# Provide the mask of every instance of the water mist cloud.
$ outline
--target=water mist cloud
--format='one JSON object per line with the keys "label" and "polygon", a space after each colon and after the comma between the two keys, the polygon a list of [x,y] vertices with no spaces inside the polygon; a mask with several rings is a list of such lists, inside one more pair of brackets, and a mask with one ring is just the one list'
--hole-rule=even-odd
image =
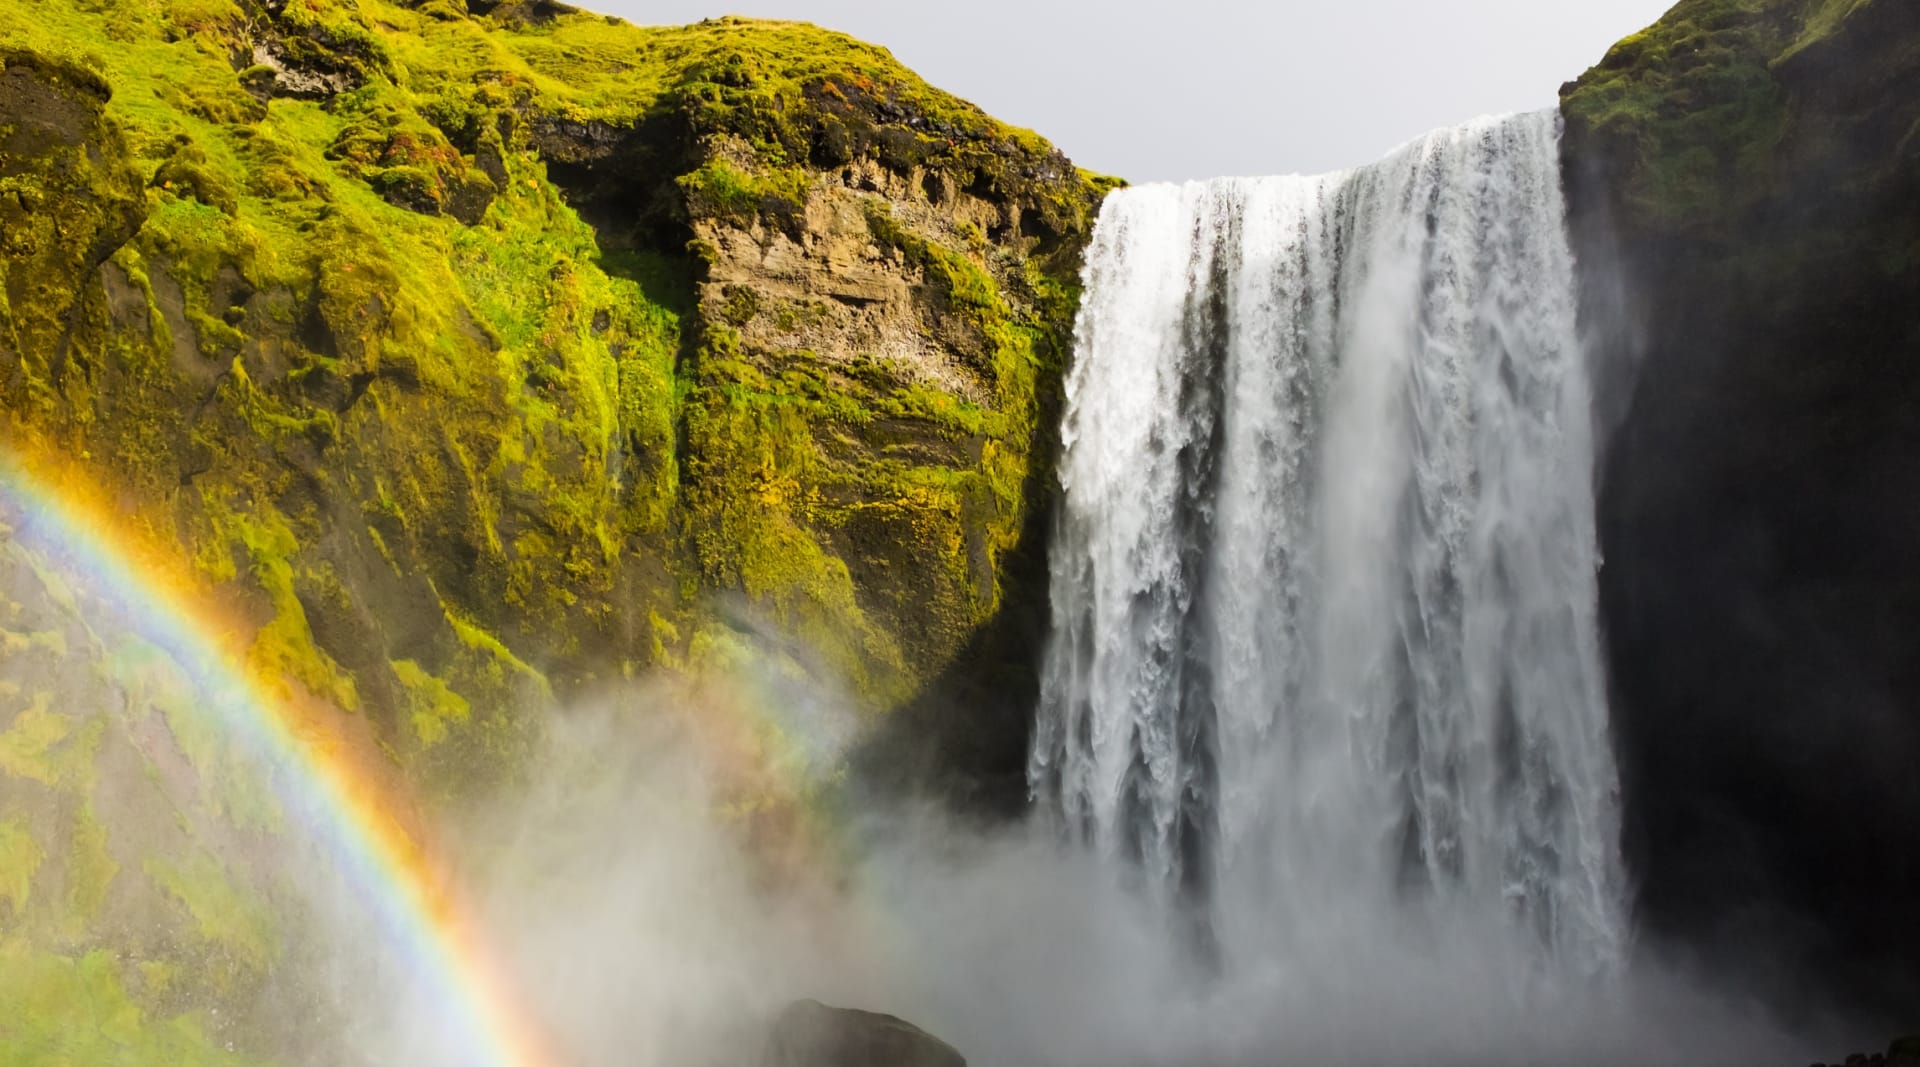
{"label": "water mist cloud", "polygon": [[[462,834],[485,910],[520,983],[569,1064],[651,1066],[758,1062],[770,1020],[799,997],[900,1015],[956,1046],[978,1067],[1243,1067],[1290,1063],[1783,1063],[1805,1053],[1756,1014],[1693,989],[1649,964],[1609,982],[1567,986],[1540,979],[1509,925],[1413,924],[1356,938],[1347,916],[1328,914],[1323,938],[1240,945],[1209,959],[1150,894],[1036,820],[990,829],[958,824],[935,806],[866,798],[831,761],[810,762],[807,775],[768,773],[789,752],[776,729],[746,741],[735,731],[738,680],[645,683],[557,719],[525,789],[478,812]],[[429,1008],[386,990],[363,1005],[362,1047],[371,1062],[452,1063]],[[817,692],[788,694],[811,714],[848,715]],[[760,675],[800,685],[777,664]]]}

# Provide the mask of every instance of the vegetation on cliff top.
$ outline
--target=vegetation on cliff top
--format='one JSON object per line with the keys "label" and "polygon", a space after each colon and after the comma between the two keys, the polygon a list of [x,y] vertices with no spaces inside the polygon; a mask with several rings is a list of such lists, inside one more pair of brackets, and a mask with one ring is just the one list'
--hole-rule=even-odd
{"label": "vegetation on cliff top", "polygon": [[1768,64],[1778,51],[1783,25],[1780,0],[1685,0],[1659,23],[1616,44],[1597,66],[1563,95],[1563,110],[1571,121],[1589,126],[1600,136],[1631,143],[1648,165],[1637,177],[1632,196],[1667,221],[1680,222],[1719,212],[1716,200],[1728,174],[1748,173],[1764,162],[1779,140],[1785,109]]}
{"label": "vegetation on cliff top", "polygon": [[[450,632],[459,618],[573,680],[633,659],[631,589],[615,590],[635,548],[658,561],[649,598],[676,612],[713,569],[672,549],[677,539],[683,381],[676,383],[698,263],[669,240],[613,248],[578,217],[547,171],[549,157],[574,162],[618,139],[665,142],[634,200],[684,189],[674,220],[725,214],[746,225],[772,202],[805,199],[805,164],[874,155],[899,168],[939,163],[957,184],[1023,197],[1056,233],[1086,228],[1090,187],[1043,143],[927,86],[879,49],[810,26],[730,20],[650,30],[545,4],[509,5],[482,19],[447,5],[338,0],[157,5],[6,4],[6,63],[104,102],[104,118],[51,132],[86,149],[4,177],[35,250],[97,244],[110,293],[88,293],[90,262],[20,262],[11,273],[0,340],[28,369],[12,408],[28,430],[100,458],[113,479],[172,503],[210,582],[251,578],[261,593],[263,662],[344,706],[414,707],[475,645],[462,639],[377,661],[345,662],[339,616],[365,612],[339,558],[315,558],[346,500],[365,517],[347,536],[397,575],[426,576],[423,626]],[[699,158],[701,139],[724,131],[747,139],[766,178],[725,183],[726,164]]]}
{"label": "vegetation on cliff top", "polygon": [[[927,85],[881,50],[808,25],[725,19],[679,28],[639,28],[551,3],[358,0],[0,1],[0,406],[9,443],[72,458],[114,493],[128,525],[190,560],[204,595],[253,632],[252,666],[294,698],[317,697],[355,717],[431,800],[453,801],[513,775],[551,703],[649,668],[695,671],[736,640],[733,607],[803,640],[874,709],[909,700],[993,620],[1003,598],[997,563],[1030,524],[1075,297],[1076,253],[1106,182],[1078,172],[1044,142]],[[134,640],[99,640],[65,616],[43,626],[5,619],[7,677],[42,671],[49,684],[0,690],[0,968],[46,992],[0,1025],[8,1055],[53,1041],[92,1062],[238,1063],[221,1046],[277,1054],[248,1007],[298,968],[299,938],[262,919],[276,872],[234,859],[229,835],[278,835],[282,813],[227,742],[197,721],[164,656]],[[814,309],[703,285],[711,248],[690,240],[701,227],[802,233],[808,206],[843,168],[870,165],[999,211],[995,233],[943,221],[934,207],[899,221],[875,193],[872,245],[943,332],[928,345],[964,344],[986,390],[961,397],[860,352],[773,351],[738,335],[758,314],[803,331]],[[160,831],[103,780],[150,782],[174,809],[174,828]],[[60,575],[6,556],[0,575],[23,604]],[[68,683],[41,665],[65,641]],[[154,938],[126,951],[132,913]],[[153,732],[137,760],[116,736]]]}
{"label": "vegetation on cliff top", "polygon": [[1739,191],[1762,195],[1766,170],[1774,160],[1790,120],[1788,96],[1780,76],[1782,67],[1833,38],[1882,0],[1682,0],[1658,23],[1617,43],[1594,68],[1562,90],[1562,110],[1581,137],[1592,136],[1609,147],[1590,154],[1633,161],[1627,171],[1615,176],[1628,203],[1661,225],[1715,227],[1735,218],[1747,205]]}

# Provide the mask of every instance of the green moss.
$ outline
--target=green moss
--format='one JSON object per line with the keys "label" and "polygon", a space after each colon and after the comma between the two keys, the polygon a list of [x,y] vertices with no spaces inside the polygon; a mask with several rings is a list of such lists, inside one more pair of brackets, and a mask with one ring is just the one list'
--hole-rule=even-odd
{"label": "green moss", "polygon": [[[911,692],[955,655],[964,639],[998,612],[1003,596],[997,561],[1019,543],[1032,504],[1035,432],[1047,409],[1040,382],[1057,382],[1079,289],[1030,260],[1016,279],[1024,299],[1018,312],[974,241],[957,251],[894,218],[885,200],[868,199],[868,226],[876,243],[920,281],[914,302],[988,392],[986,404],[934,386],[885,361],[821,357],[805,350],[764,351],[742,342],[740,331],[768,314],[755,290],[742,286],[722,290],[711,314],[686,410],[688,531],[702,584],[737,588],[822,650],[867,701],[881,707]],[[803,309],[774,305],[770,321],[787,332],[799,325]]]}
{"label": "green moss", "polygon": [[11,907],[10,918],[17,924],[25,913],[31,894],[34,877],[45,857],[44,851],[23,820],[16,818],[0,822],[0,899],[5,899]]}
{"label": "green moss", "polygon": [[721,312],[722,319],[730,325],[737,328],[747,325],[760,313],[760,299],[757,290],[744,286],[729,286],[725,291],[725,302]]}
{"label": "green moss", "polygon": [[65,894],[59,917],[70,935],[76,935],[88,928],[105,904],[108,892],[120,869],[108,847],[108,831],[96,814],[90,799],[77,809],[66,837]]}
{"label": "green moss", "polygon": [[0,773],[62,790],[83,788],[91,783],[94,754],[101,739],[104,723],[99,720],[86,721],[52,710],[53,694],[47,690],[35,694],[31,704],[16,714],[9,729],[0,735]]}
{"label": "green moss", "polygon": [[[238,828],[277,834],[284,826],[284,814],[255,760],[231,735],[222,715],[229,713],[209,705],[205,694],[196,692],[183,671],[161,649],[130,635],[117,642],[108,660],[106,674],[112,684],[125,690],[134,715],[159,713],[174,746],[194,771],[201,801],[222,823]],[[76,828],[76,849],[81,847],[79,836],[87,827]]]}
{"label": "green moss", "polygon": [[231,989],[231,983],[263,976],[282,953],[273,915],[259,898],[237,887],[216,860],[204,856],[149,858],[145,865],[146,874],[189,911],[200,938],[216,951],[209,959],[215,969],[211,977],[216,985]]}
{"label": "green moss", "polygon": [[768,607],[778,621],[812,642],[865,693],[882,701],[897,698],[910,674],[897,642],[860,609],[846,563],[828,553],[811,531],[807,520],[822,504],[823,459],[813,439],[808,401],[754,388],[752,369],[723,357],[738,341],[728,334],[717,332],[702,362],[708,382],[690,395],[686,417],[688,460],[685,477],[692,554],[700,563],[704,583],[739,590]]}
{"label": "green moss", "polygon": [[[87,0],[0,0],[0,62],[28,67],[64,101],[37,116],[61,124],[0,181],[0,344],[21,366],[0,380],[10,430],[92,464],[130,522],[183,547],[214,616],[233,626],[255,674],[355,712],[431,805],[453,806],[523,767],[547,708],[588,686],[653,665],[688,671],[715,664],[714,605],[736,600],[812,647],[876,709],[909,700],[1000,603],[995,557],[1016,541],[1034,491],[1033,428],[1043,422],[1075,256],[1098,186],[1038,139],[925,84],[881,50],[807,25],[724,19],[684,28],[641,28],[576,12],[546,20],[468,17],[462,4],[342,0],[105,4]],[[278,957],[247,880],[207,859],[145,864],[95,780],[103,729],[140,730],[135,769],[180,801],[159,820],[192,841],[257,840],[282,828],[268,782],[161,650],[115,637],[105,650],[75,647],[126,700],[126,715],[61,716],[49,700],[0,735],[0,770],[57,792],[62,809],[33,831],[73,837],[33,906],[72,916],[43,930],[79,944],[110,916],[160,895],[192,936],[123,976],[144,999],[231,996]],[[835,319],[839,306],[742,287],[713,307],[701,283],[721,255],[712,227],[795,233],[806,206],[856,158],[1007,208],[1022,236],[999,244],[979,227],[932,241],[910,225],[874,227],[978,387],[953,392],[861,352],[766,352],[738,336],[776,326],[798,336]],[[7,651],[44,658],[83,630],[22,627]],[[93,613],[47,572],[47,599]],[[259,44],[274,65],[244,68]],[[170,1027],[141,1013],[142,1033]]]}
{"label": "green moss", "polygon": [[210,512],[226,525],[229,535],[249,559],[251,575],[267,596],[273,615],[255,638],[249,652],[250,663],[264,678],[283,679],[283,694],[292,695],[286,683],[296,683],[310,693],[347,710],[359,710],[360,702],[354,681],[314,641],[304,605],[296,591],[293,561],[300,548],[291,526],[273,510],[258,508],[247,511],[209,500]]}
{"label": "green moss", "polygon": [[[987,435],[981,463],[1004,522],[995,532],[992,550],[997,553],[1012,547],[1020,528],[1031,457],[1028,448],[1039,413],[1037,389],[1041,370],[1057,376],[1063,363],[1057,358],[1043,366],[1041,354],[1049,321],[1069,321],[1078,295],[1034,268],[1024,280],[1037,292],[1041,314],[1025,321],[1016,320],[993,277],[965,255],[912,235],[883,212],[871,211],[868,220],[877,240],[896,248],[925,269],[929,282],[943,299],[978,332],[984,351],[984,367],[994,385],[996,419],[989,420],[982,411],[909,389],[895,398],[900,411],[934,419],[964,432]],[[982,607],[990,612],[998,603],[991,599]]]}
{"label": "green moss", "polygon": [[1623,40],[1562,99],[1567,117],[1643,163],[1632,172],[1629,195],[1637,206],[1667,224],[1703,225],[1728,217],[1737,206],[1726,202],[1721,190],[1756,180],[1784,134],[1787,115],[1785,100],[1770,67],[1789,21],[1781,0],[1686,0],[1654,27]]}
{"label": "green moss", "polygon": [[451,689],[443,680],[426,672],[416,662],[403,660],[391,662],[392,669],[407,693],[410,718],[415,737],[422,746],[431,747],[445,740],[450,726],[463,724],[470,720],[472,712],[469,702]]}
{"label": "green moss", "polygon": [[0,655],[15,656],[40,650],[62,658],[68,654],[66,634],[58,629],[22,634],[0,630]]}
{"label": "green moss", "polygon": [[648,616],[648,628],[652,663],[665,667],[675,665],[678,658],[677,649],[680,642],[680,633],[678,628],[656,610],[650,610]]}
{"label": "green moss", "polygon": [[1857,10],[1866,6],[1876,0],[1816,0],[1808,8],[1801,31],[1789,47],[1782,52],[1777,62],[1785,62],[1797,54],[1827,38],[1837,31],[1845,20]]}
{"label": "green moss", "polygon": [[759,217],[770,217],[791,223],[803,210],[812,176],[804,168],[791,166],[775,168],[763,174],[750,174],[723,160],[716,159],[679,178],[678,184],[686,200],[688,212],[695,218],[719,218],[746,227]]}
{"label": "green moss", "polygon": [[463,618],[451,609],[446,609],[448,620],[462,644],[470,651],[478,654],[500,671],[503,681],[507,674],[515,675],[538,686],[543,690],[547,689],[547,682],[543,674],[517,657],[497,638],[479,626]]}
{"label": "green moss", "polygon": [[214,166],[200,147],[190,140],[184,140],[175,153],[160,166],[151,179],[150,185],[164,192],[189,197],[230,216],[238,212],[238,198],[236,190]]}
{"label": "green moss", "polygon": [[47,953],[16,940],[0,940],[0,1002],[9,1006],[0,1020],[0,1061],[9,1064],[86,1064],[90,1067],[147,1067],[156,1063],[188,1067],[240,1067],[255,1062],[221,1049],[208,1038],[199,1021],[188,1014],[165,1020],[152,1018],[128,993],[111,953],[101,949],[76,958]]}
{"label": "green moss", "polygon": [[[977,109],[933,88],[899,64],[883,49],[805,24],[721,18],[686,27],[639,27],[591,16],[558,19],[500,35],[485,59],[524,77],[564,113],[623,124],[670,105],[689,113],[698,131],[743,134],[770,164],[804,162],[811,147],[809,124],[818,117],[820,101],[844,103],[878,95],[928,116],[927,151],[947,148],[945,141],[1009,140],[1039,151],[1044,145],[1036,135],[999,124]],[[446,71],[450,56],[425,35],[408,59]],[[470,43],[463,58],[473,57],[480,47]]]}

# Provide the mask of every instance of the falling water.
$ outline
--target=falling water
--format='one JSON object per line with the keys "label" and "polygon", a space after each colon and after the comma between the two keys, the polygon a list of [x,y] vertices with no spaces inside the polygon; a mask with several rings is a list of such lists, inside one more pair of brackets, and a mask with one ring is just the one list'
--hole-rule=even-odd
{"label": "falling water", "polygon": [[1063,503],[1052,563],[1053,627],[1029,776],[1037,799],[1074,832],[1201,917],[1227,954],[1254,944],[1351,950],[1384,937],[1443,937],[1467,915],[1514,934],[1555,971],[1608,972],[1625,950],[1617,791],[1598,644],[1591,391],[1575,329],[1574,279],[1558,171],[1556,115],[1492,119],[1428,136],[1373,167],[1339,174],[1140,187],[1110,197],[1092,242],[1064,428]]}

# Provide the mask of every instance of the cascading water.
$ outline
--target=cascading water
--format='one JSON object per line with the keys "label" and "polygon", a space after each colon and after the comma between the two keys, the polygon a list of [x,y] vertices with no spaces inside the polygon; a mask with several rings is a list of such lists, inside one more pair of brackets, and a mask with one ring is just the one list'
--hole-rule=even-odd
{"label": "cascading water", "polygon": [[1051,564],[1054,622],[1029,773],[1035,797],[1096,848],[1128,860],[1208,925],[1223,952],[1354,952],[1383,938],[1446,939],[1464,930],[1503,929],[1555,972],[1606,973],[1624,954],[1624,881],[1598,630],[1590,381],[1575,331],[1574,277],[1559,180],[1556,115],[1491,119],[1426,137],[1371,168],[1316,178],[1237,180],[1122,190],[1107,201],[1091,247],[1064,428],[1064,501]]}

